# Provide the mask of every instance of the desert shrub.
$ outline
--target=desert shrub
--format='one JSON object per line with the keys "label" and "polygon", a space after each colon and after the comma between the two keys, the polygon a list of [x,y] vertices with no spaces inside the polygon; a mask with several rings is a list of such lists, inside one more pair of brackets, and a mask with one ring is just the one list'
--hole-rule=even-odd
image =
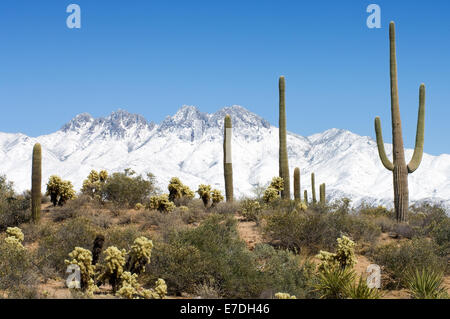
{"label": "desert shrub", "polygon": [[361,215],[362,215],[370,217],[380,217],[395,218],[395,216],[393,210],[389,210],[385,207],[380,205],[376,207],[369,205],[365,203],[363,203],[355,210]]}
{"label": "desert shrub", "polygon": [[33,255],[22,245],[23,238],[23,234],[21,230],[17,228],[8,228],[7,234],[7,238],[0,238],[0,291],[6,292],[7,298],[35,298],[38,296],[37,291],[38,278],[36,274],[37,273],[34,265]]}
{"label": "desert shrub", "polygon": [[144,236],[144,232],[140,231],[138,225],[130,225],[128,226],[114,226],[106,230],[105,235],[105,247],[114,246],[120,249],[130,250],[133,244],[135,239],[139,237]]}
{"label": "desert shrub", "polygon": [[240,206],[238,202],[232,201],[234,202],[221,202],[217,204],[209,210],[209,213],[213,214],[226,215],[230,215],[235,213],[239,210]]}
{"label": "desert shrub", "polygon": [[31,218],[30,206],[31,200],[30,194],[26,192],[22,195],[18,195],[14,193],[13,187],[13,183],[8,181],[4,175],[0,175],[0,231],[4,230],[8,227],[21,225],[21,223],[28,222]]}
{"label": "desert shrub", "polygon": [[71,182],[66,180],[62,180],[59,176],[55,175],[51,175],[49,179],[48,184],[47,182],[46,196],[50,196],[50,200],[53,204],[53,206],[62,206],[69,200],[75,198],[75,191]]}
{"label": "desert shrub", "polygon": [[267,244],[257,244],[253,252],[257,261],[257,267],[261,272],[262,293],[271,291],[270,296],[277,292],[282,291],[296,296],[301,299],[310,298],[315,296],[312,290],[313,276],[315,265],[311,262],[307,260],[303,260],[297,255],[287,250],[277,249]]}
{"label": "desert shrub", "polygon": [[199,284],[194,285],[193,294],[195,296],[198,298],[203,299],[220,299],[222,295],[220,288],[214,281],[210,281],[212,282]]}
{"label": "desert shrub", "polygon": [[72,250],[76,247],[91,249],[93,244],[94,239],[98,230],[92,224],[87,218],[75,218],[65,221],[63,224],[55,226],[51,229],[46,229],[47,233],[42,236],[39,241],[39,247],[37,253],[40,267],[48,267],[56,270],[60,274],[64,276],[66,268],[64,261]]}
{"label": "desert shrub", "polygon": [[368,242],[373,242],[380,233],[380,229],[370,220],[361,217],[340,212],[320,212],[308,210],[307,212],[275,212],[265,216],[267,222],[264,228],[265,234],[274,241],[279,241],[280,245],[286,248],[299,250],[303,248],[308,250],[311,253],[315,253],[321,249],[333,250],[336,246],[335,239],[345,234],[357,241]]}
{"label": "desert shrub", "polygon": [[127,168],[124,172],[117,172],[108,177],[104,185],[103,190],[104,194],[103,195],[105,199],[120,207],[124,207],[133,208],[138,203],[146,203],[149,197],[156,194],[155,179],[154,175],[149,172],[145,178],[140,175],[134,175],[137,173]]}
{"label": "desert shrub", "polygon": [[163,243],[161,242],[155,243],[149,268],[152,272],[147,272],[141,276],[145,282],[152,283],[158,277],[164,278],[168,284],[169,293],[179,295],[183,292],[194,292],[195,286],[203,282],[208,273],[207,265],[204,261],[200,250],[194,246],[181,243],[173,239],[170,243]]}
{"label": "desert shrub", "polygon": [[151,196],[149,202],[149,208],[152,209],[158,210],[158,211],[167,213],[172,211],[175,209],[175,205],[173,202],[169,201],[169,198],[167,194],[161,194],[163,195],[159,195]]}
{"label": "desert shrub", "polygon": [[425,238],[415,238],[409,241],[404,241],[399,244],[393,243],[377,247],[370,253],[374,262],[383,267],[383,271],[388,274],[392,281],[388,286],[396,286],[405,287],[407,274],[417,268],[420,269],[425,268],[439,272],[445,271],[447,262],[445,257],[439,254],[439,247],[433,242]]}
{"label": "desert shrub", "polygon": [[83,217],[90,218],[95,207],[94,201],[92,201],[89,197],[85,195],[80,195],[82,196],[77,197],[70,201],[66,205],[59,207],[55,207],[55,209],[51,210],[50,214],[54,222],[59,222],[63,221],[67,219],[78,217]]}
{"label": "desert shrub", "polygon": [[448,299],[448,293],[446,289],[443,285],[443,272],[437,272],[431,269],[425,268],[420,269],[422,270],[415,269],[415,271],[409,273],[406,277],[406,281],[408,289],[411,295],[415,299]]}
{"label": "desert shrub", "polygon": [[183,231],[173,236],[168,243],[159,248],[155,248],[150,267],[154,276],[165,278],[169,287],[174,293],[193,292],[194,286],[212,280],[218,284],[222,293],[228,297],[244,297],[257,296],[261,284],[257,279],[261,277],[256,268],[255,259],[251,252],[247,250],[245,243],[237,235],[236,222],[233,218],[216,215],[212,215],[197,228]]}

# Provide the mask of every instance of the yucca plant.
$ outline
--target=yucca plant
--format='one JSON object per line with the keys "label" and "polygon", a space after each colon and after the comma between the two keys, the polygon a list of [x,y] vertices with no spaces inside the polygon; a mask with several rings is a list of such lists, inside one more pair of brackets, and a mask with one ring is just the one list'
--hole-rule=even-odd
{"label": "yucca plant", "polygon": [[382,293],[376,288],[369,288],[366,281],[364,280],[362,276],[359,276],[359,281],[349,285],[347,289],[347,296],[352,299],[380,299],[382,295]]}
{"label": "yucca plant", "polygon": [[351,267],[343,268],[337,267],[334,267],[320,271],[319,270],[318,277],[318,281],[315,286],[315,290],[319,295],[321,299],[344,299],[348,298],[348,288],[355,278],[355,273]]}
{"label": "yucca plant", "polygon": [[445,299],[449,297],[447,292],[443,284],[443,273],[430,269],[423,268],[420,271],[416,268],[414,272],[409,273],[406,280],[407,282],[408,289],[413,299]]}

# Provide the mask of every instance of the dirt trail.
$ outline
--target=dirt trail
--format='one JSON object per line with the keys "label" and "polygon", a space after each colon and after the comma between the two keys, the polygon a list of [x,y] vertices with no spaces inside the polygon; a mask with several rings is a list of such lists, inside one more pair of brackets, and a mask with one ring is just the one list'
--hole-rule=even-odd
{"label": "dirt trail", "polygon": [[244,240],[250,250],[253,250],[256,244],[261,243],[263,240],[258,228],[256,222],[252,221],[245,221],[243,217],[238,215],[235,215],[235,217],[238,221],[238,231],[240,236],[242,240]]}

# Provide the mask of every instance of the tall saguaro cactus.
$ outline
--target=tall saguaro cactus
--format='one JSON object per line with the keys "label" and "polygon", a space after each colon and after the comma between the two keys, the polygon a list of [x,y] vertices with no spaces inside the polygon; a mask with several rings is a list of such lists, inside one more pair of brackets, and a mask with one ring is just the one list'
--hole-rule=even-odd
{"label": "tall saguaro cactus", "polygon": [[312,195],[312,202],[315,203],[317,202],[316,199],[315,181],[315,174],[313,173],[311,173],[311,179]]}
{"label": "tall saguaro cactus", "polygon": [[379,117],[375,117],[375,129],[379,156],[385,168],[393,172],[394,200],[394,205],[396,214],[396,218],[398,222],[406,221],[406,216],[409,205],[408,178],[408,174],[414,172],[419,166],[422,159],[424,140],[425,94],[425,85],[422,83],[419,90],[419,107],[415,146],[413,157],[407,166],[405,160],[400,113],[399,107],[397,74],[396,50],[395,33],[395,25],[392,21],[389,27],[390,49],[390,76],[391,98],[392,138],[393,136],[393,163],[389,160],[386,154],[382,134],[380,119]]}
{"label": "tall saguaro cactus", "polygon": [[320,204],[324,205],[326,202],[325,183],[324,183],[320,185]]}
{"label": "tall saguaro cactus", "polygon": [[290,199],[290,181],[287,150],[286,125],[285,97],[285,79],[283,75],[279,79],[279,176],[283,178],[284,183],[284,187],[280,194],[283,199]]}
{"label": "tall saguaro cactus", "polygon": [[300,201],[301,199],[301,194],[300,175],[300,170],[297,166],[294,170],[294,199]]}
{"label": "tall saguaro cactus", "polygon": [[232,168],[231,149],[232,127],[231,117],[226,114],[224,122],[224,140],[223,144],[224,160],[224,174],[225,184],[226,202],[233,202],[233,173]]}
{"label": "tall saguaro cactus", "polygon": [[304,200],[305,204],[308,204],[308,197],[307,190],[304,190]]}
{"label": "tall saguaro cactus", "polygon": [[41,149],[41,145],[38,143],[36,143],[33,148],[32,163],[32,172],[31,195],[31,201],[32,219],[35,223],[40,219],[41,205],[41,178],[42,180],[41,165],[42,158]]}

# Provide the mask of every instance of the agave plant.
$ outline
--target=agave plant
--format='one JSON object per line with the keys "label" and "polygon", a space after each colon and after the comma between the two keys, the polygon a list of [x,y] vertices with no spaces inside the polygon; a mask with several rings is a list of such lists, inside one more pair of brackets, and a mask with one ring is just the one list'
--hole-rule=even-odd
{"label": "agave plant", "polygon": [[318,292],[321,299],[346,299],[348,296],[348,288],[351,283],[354,282],[355,276],[355,272],[349,267],[345,268],[335,267],[331,267],[318,272],[318,281],[315,287],[315,291]]}
{"label": "agave plant", "polygon": [[382,294],[377,288],[369,288],[366,282],[363,278],[364,277],[360,276],[359,281],[349,285],[347,289],[347,296],[352,299],[377,299],[381,298]]}
{"label": "agave plant", "polygon": [[413,299],[443,299],[449,297],[445,287],[443,287],[443,273],[435,271],[431,269],[426,269],[424,268],[419,271],[417,269],[413,272],[409,273],[407,277],[407,281],[408,289]]}

